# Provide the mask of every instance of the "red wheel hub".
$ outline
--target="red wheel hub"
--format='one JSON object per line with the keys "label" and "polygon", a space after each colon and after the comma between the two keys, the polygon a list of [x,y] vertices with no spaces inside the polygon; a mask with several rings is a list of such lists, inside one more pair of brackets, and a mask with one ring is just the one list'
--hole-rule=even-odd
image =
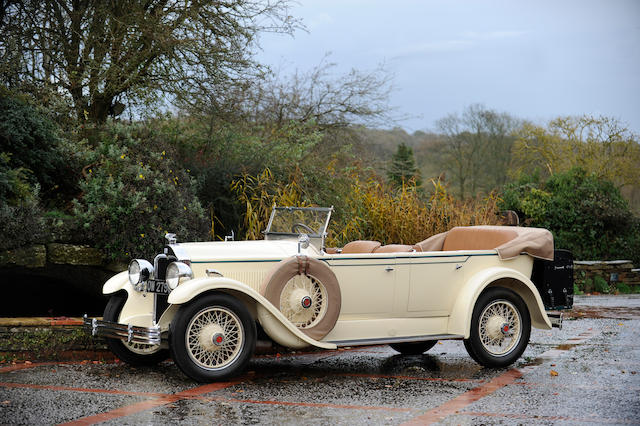
{"label": "red wheel hub", "polygon": [[216,346],[220,346],[223,344],[224,340],[224,335],[220,333],[216,333],[213,337],[213,342]]}
{"label": "red wheel hub", "polygon": [[301,301],[302,307],[306,309],[310,308],[312,304],[312,299],[308,296],[304,296]]}

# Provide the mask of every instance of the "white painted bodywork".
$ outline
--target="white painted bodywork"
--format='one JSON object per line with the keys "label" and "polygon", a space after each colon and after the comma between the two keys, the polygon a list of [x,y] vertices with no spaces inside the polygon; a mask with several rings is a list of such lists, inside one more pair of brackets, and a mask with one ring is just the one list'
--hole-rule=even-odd
{"label": "white painted bodywork", "polygon": [[[216,291],[232,294],[241,300],[274,341],[289,347],[298,348],[310,345],[324,348],[389,341],[420,340],[469,337],[471,316],[477,298],[486,287],[498,285],[512,289],[522,297],[528,307],[534,328],[550,329],[551,325],[536,287],[530,280],[534,258],[524,254],[510,260],[500,260],[495,250],[344,254],[328,254],[317,251],[312,245],[299,253],[323,261],[334,273],[340,286],[341,296],[341,310],[336,326],[320,341],[315,341],[297,329],[260,293],[260,287],[272,268],[281,260],[299,254],[296,240],[254,241],[190,243],[179,244],[180,249],[188,255],[195,278],[184,282],[169,295],[170,306],[158,321],[161,331],[166,332],[179,306],[196,298],[204,293]],[[120,316],[120,323],[148,327],[153,326],[154,298],[152,294],[137,292],[128,281],[126,273],[120,273],[105,283],[103,291],[107,295],[124,289],[129,296]],[[222,274],[224,278],[208,278],[206,269],[214,269]]]}

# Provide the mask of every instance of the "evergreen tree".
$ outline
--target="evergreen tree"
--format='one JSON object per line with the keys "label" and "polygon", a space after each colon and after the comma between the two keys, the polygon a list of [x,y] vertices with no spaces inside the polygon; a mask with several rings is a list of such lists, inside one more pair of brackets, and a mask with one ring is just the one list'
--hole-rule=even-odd
{"label": "evergreen tree", "polygon": [[401,143],[398,147],[392,159],[387,172],[387,175],[390,182],[397,185],[402,185],[402,183],[407,181],[412,178],[415,178],[417,186],[421,186],[421,177],[415,163],[415,160],[412,148],[407,146],[405,143]]}

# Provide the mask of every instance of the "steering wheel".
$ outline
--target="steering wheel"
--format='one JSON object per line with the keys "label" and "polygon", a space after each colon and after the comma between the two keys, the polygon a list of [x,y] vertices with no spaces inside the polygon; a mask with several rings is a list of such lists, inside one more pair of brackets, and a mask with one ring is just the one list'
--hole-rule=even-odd
{"label": "steering wheel", "polygon": [[305,224],[299,222],[292,225],[291,230],[294,233],[302,233],[296,229],[301,228],[306,232],[303,233],[315,234],[315,231],[311,228]]}

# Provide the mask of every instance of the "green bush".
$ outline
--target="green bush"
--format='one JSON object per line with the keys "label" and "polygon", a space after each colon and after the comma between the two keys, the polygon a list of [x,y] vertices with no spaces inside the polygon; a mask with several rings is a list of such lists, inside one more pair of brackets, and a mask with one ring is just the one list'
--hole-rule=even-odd
{"label": "green bush", "polygon": [[531,177],[523,177],[516,183],[505,186],[500,207],[506,210],[515,210],[526,224],[549,229],[554,235],[556,247],[571,250],[577,259],[610,259],[631,258],[635,263],[640,263],[640,219],[633,216],[626,201],[613,183],[590,174],[580,169],[573,169],[567,172],[555,174],[542,183]]}
{"label": "green bush", "polygon": [[58,152],[58,146],[60,142],[56,126],[45,112],[31,105],[22,99],[3,93],[0,97],[0,144],[3,153],[7,154],[4,160],[11,169],[22,171],[22,179],[27,180],[32,184],[39,183],[42,189],[46,191],[53,187],[60,176],[59,170],[62,166],[64,160]]}
{"label": "green bush", "polygon": [[111,124],[99,133],[94,151],[89,154],[91,167],[86,169],[86,175],[80,184],[83,195],[74,202],[74,212],[88,242],[102,249],[113,258],[122,260],[133,257],[151,258],[163,244],[163,236],[168,232],[176,233],[181,241],[205,239],[207,232],[206,215],[195,194],[194,185],[190,177],[174,160],[175,154],[158,133],[140,124],[130,125]]}
{"label": "green bush", "polygon": [[577,283],[574,282],[573,288],[574,290],[574,295],[583,295],[584,293],[585,292],[581,290]]}
{"label": "green bush", "polygon": [[594,277],[593,283],[595,292],[604,293],[608,293],[610,292],[610,288],[608,283],[605,279],[598,275]]}
{"label": "green bush", "polygon": [[46,236],[45,231],[45,225],[40,204],[36,185],[35,189],[21,200],[12,205],[5,203],[0,203],[0,237],[0,251],[12,249],[36,243],[42,243]]}
{"label": "green bush", "polygon": [[618,282],[616,285],[616,289],[619,293],[624,294],[628,294],[632,293],[632,288],[623,282]]}

